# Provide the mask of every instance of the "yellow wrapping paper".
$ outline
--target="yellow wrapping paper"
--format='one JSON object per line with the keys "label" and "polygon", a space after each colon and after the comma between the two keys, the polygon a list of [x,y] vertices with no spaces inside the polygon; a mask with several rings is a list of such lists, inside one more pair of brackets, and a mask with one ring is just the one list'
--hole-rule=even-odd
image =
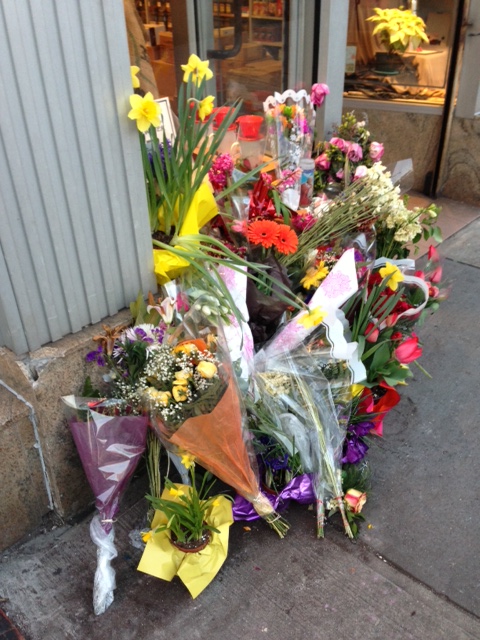
{"label": "yellow wrapping paper", "polygon": [[[181,227],[178,233],[178,237],[198,234],[201,228],[218,213],[218,208],[212,192],[207,183],[202,183],[193,198]],[[190,263],[188,258],[184,259],[177,256],[165,249],[154,249],[154,270],[158,284],[162,285],[180,275],[182,271],[188,267]],[[178,249],[182,249],[179,245],[174,247]]]}
{"label": "yellow wrapping paper", "polygon": [[[196,553],[185,553],[175,548],[170,541],[170,531],[166,530],[153,534],[148,540],[137,570],[170,582],[176,575],[180,578],[191,594],[192,598],[196,598],[212,581],[225,561],[228,551],[229,528],[233,521],[231,501],[223,496],[218,496],[218,506],[213,506],[207,511],[206,520],[209,525],[219,529],[220,533],[211,532],[211,540],[205,549]],[[152,523],[152,530],[161,525],[167,523],[167,518],[162,511],[156,510]],[[167,490],[163,490],[162,499],[174,500]],[[189,488],[183,485],[176,485],[187,493]]]}

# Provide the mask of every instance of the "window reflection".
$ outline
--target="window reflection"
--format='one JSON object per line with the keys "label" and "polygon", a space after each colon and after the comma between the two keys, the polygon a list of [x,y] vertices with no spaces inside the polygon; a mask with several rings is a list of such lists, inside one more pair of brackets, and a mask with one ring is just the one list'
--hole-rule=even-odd
{"label": "window reflection", "polygon": [[[453,39],[458,0],[412,0],[401,3],[394,0],[350,0],[347,45],[347,60],[345,80],[345,93],[347,97],[380,99],[384,100],[401,99],[414,100],[442,104],[444,100],[448,67]],[[405,9],[423,19],[428,40],[415,48],[410,43],[405,52],[396,54],[397,66],[384,67],[379,56],[386,50],[379,33],[373,34],[375,26],[381,24],[366,20],[376,14],[375,9]]]}

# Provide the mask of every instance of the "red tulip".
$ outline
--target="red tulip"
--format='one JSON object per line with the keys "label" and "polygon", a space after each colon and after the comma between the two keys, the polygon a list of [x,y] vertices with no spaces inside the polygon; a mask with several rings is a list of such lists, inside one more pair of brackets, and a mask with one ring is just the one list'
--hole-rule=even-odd
{"label": "red tulip", "polygon": [[407,364],[412,362],[418,358],[422,355],[422,349],[419,345],[418,337],[413,333],[412,336],[400,344],[394,351],[395,358],[402,364]]}
{"label": "red tulip", "polygon": [[428,251],[428,261],[432,260],[436,262],[440,262],[440,257],[438,252],[433,245],[430,245]]}
{"label": "red tulip", "polygon": [[376,326],[376,325],[371,322],[369,322],[366,328],[365,333],[365,338],[367,342],[374,343],[378,340],[379,334],[379,330]]}
{"label": "red tulip", "polygon": [[430,281],[435,284],[441,283],[440,282],[442,278],[442,267],[438,265],[430,275]]}

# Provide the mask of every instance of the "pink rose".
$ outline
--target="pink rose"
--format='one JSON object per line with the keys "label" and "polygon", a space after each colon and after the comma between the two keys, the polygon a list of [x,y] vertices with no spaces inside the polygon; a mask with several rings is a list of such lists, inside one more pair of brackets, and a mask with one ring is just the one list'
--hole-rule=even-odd
{"label": "pink rose", "polygon": [[335,175],[338,180],[343,180],[344,178],[344,171],[343,169],[339,169],[341,170],[337,171]]}
{"label": "pink rose", "polygon": [[380,161],[384,153],[384,147],[382,143],[379,143],[374,141],[370,144],[369,153],[371,159],[375,162]]}
{"label": "pink rose", "polygon": [[367,494],[355,489],[350,489],[344,494],[344,499],[346,506],[348,510],[354,513],[360,513],[363,507],[367,500]]}
{"label": "pink rose", "polygon": [[412,362],[418,358],[422,355],[422,348],[418,345],[419,341],[417,335],[412,333],[412,336],[400,344],[394,351],[395,358],[402,364],[407,364]]}
{"label": "pink rose", "polygon": [[360,161],[363,157],[363,151],[361,147],[358,143],[349,143],[349,146],[347,150],[347,155],[348,159],[354,162],[356,162]]}
{"label": "pink rose", "polygon": [[312,86],[310,98],[313,105],[317,106],[321,106],[324,102],[326,95],[330,94],[329,88],[326,84],[322,83],[317,83]]}
{"label": "pink rose", "polygon": [[359,165],[355,170],[354,177],[353,175],[353,180],[358,180],[366,177],[367,173],[367,167],[364,165]]}
{"label": "pink rose", "polygon": [[348,148],[348,142],[341,138],[337,137],[332,137],[329,143],[337,147],[342,152],[347,150]]}
{"label": "pink rose", "polygon": [[315,165],[316,169],[323,170],[327,170],[331,167],[331,163],[326,154],[327,153],[322,153],[322,154],[318,156],[315,160]]}

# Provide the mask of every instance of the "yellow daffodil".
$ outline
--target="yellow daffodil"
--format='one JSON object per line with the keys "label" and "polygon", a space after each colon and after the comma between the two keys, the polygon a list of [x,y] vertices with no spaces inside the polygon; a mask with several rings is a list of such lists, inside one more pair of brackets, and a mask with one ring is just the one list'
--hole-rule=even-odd
{"label": "yellow daffodil", "polygon": [[404,276],[398,267],[386,261],[386,265],[379,270],[380,276],[384,279],[388,278],[387,285],[392,291],[396,291],[398,288],[398,284],[404,280]]}
{"label": "yellow daffodil", "polygon": [[325,266],[324,261],[321,261],[317,267],[312,267],[308,268],[306,274],[299,283],[307,290],[313,287],[317,288],[322,280],[327,276],[329,272],[328,267]]}
{"label": "yellow daffodil", "polygon": [[160,107],[154,100],[152,95],[149,91],[144,97],[135,94],[130,96],[130,104],[132,108],[128,114],[129,119],[136,120],[138,130],[144,133],[147,131],[151,125],[158,128],[160,125]]}
{"label": "yellow daffodil", "polygon": [[174,486],[173,486],[168,489],[169,494],[173,497],[180,497],[185,495],[183,490],[179,489]]}
{"label": "yellow daffodil", "polygon": [[298,317],[297,323],[303,325],[307,329],[312,328],[316,326],[322,322],[326,315],[319,305],[318,307],[316,307],[308,313],[303,314],[299,319]]}
{"label": "yellow daffodil", "polygon": [[181,65],[181,67],[184,72],[183,82],[187,83],[190,77],[195,84],[199,84],[204,77],[209,81],[213,76],[213,72],[209,68],[209,60],[203,61],[197,56],[195,54],[191,54],[186,65]]}
{"label": "yellow daffodil", "polygon": [[140,83],[139,79],[137,76],[138,72],[139,74],[140,68],[137,66],[134,65],[130,66],[131,75],[131,79],[133,88],[138,88],[140,87]]}
{"label": "yellow daffodil", "polygon": [[197,372],[204,378],[209,379],[214,377],[217,372],[217,366],[213,363],[205,361],[200,361],[196,368]]}
{"label": "yellow daffodil", "polygon": [[149,541],[153,534],[152,530],[148,530],[150,531],[142,532],[141,535],[142,539],[145,543]]}
{"label": "yellow daffodil", "polygon": [[173,397],[176,402],[184,402],[186,401],[188,396],[187,391],[187,386],[180,385],[178,386],[173,386],[172,391]]}
{"label": "yellow daffodil", "polygon": [[198,108],[198,116],[202,122],[211,114],[213,110],[214,96],[209,95],[200,102]]}
{"label": "yellow daffodil", "polygon": [[195,457],[190,454],[186,453],[181,455],[181,462],[184,467],[188,470],[194,465],[195,461]]}

